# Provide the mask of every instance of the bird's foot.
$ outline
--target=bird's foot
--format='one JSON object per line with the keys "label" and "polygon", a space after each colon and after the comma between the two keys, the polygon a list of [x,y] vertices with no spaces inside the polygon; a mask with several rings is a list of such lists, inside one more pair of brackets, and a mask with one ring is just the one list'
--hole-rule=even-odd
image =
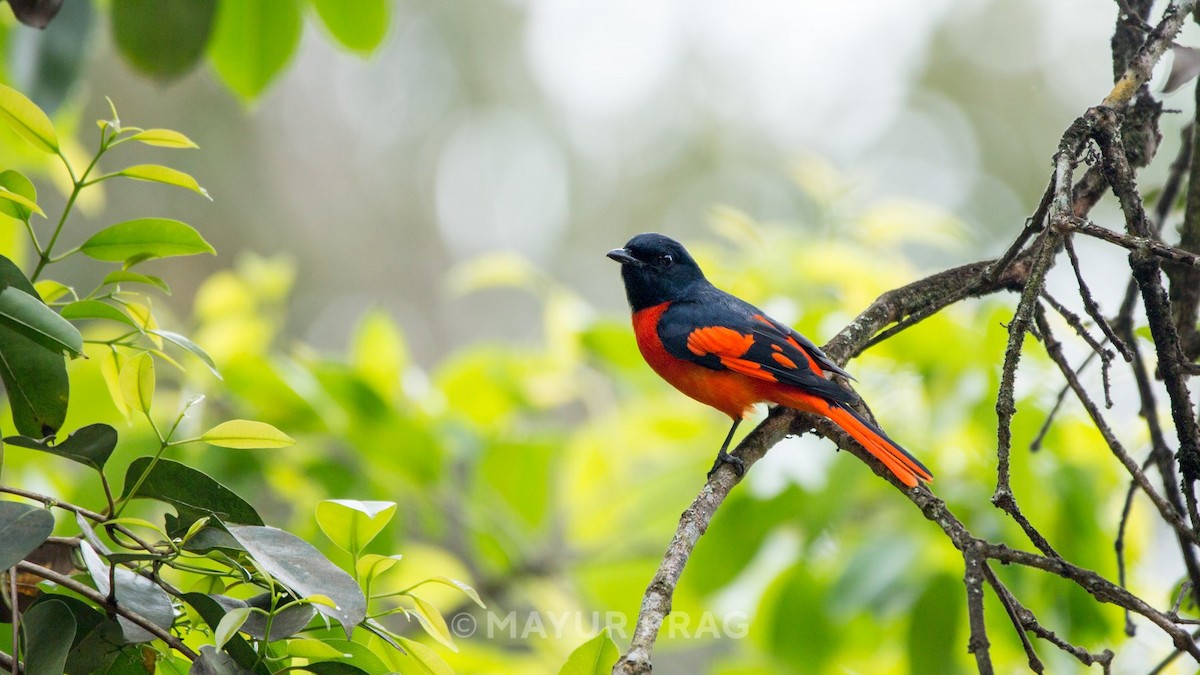
{"label": "bird's foot", "polygon": [[736,475],[740,477],[745,476],[745,463],[741,458],[731,455],[722,449],[717,456],[711,469],[707,474],[707,478],[711,478],[716,471],[724,464],[731,465]]}

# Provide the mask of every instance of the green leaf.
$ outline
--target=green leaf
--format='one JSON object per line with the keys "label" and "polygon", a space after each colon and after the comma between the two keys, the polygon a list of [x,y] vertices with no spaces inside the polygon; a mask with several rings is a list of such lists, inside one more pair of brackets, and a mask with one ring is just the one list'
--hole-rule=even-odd
{"label": "green leaf", "polygon": [[136,69],[161,80],[175,79],[195,67],[200,60],[209,41],[218,4],[216,0],[112,0],[110,10],[113,38],[121,54]]}
{"label": "green leaf", "polygon": [[72,288],[54,280],[46,279],[41,279],[33,285],[39,297],[48,304],[52,303],[63,297],[75,293]]}
{"label": "green leaf", "polygon": [[211,199],[206,190],[199,185],[195,178],[188,174],[166,166],[150,164],[143,164],[128,167],[114,174],[140,180],[176,186],[191,190]]}
{"label": "green leaf", "polygon": [[140,412],[147,413],[151,410],[155,388],[155,372],[153,359],[148,353],[144,352],[125,362],[120,371],[119,379],[122,395],[127,403]]}
{"label": "green leaf", "polygon": [[357,560],[356,567],[357,576],[366,583],[391,569],[404,557],[398,554],[387,556],[376,554],[364,554]]}
{"label": "green leaf", "polygon": [[54,526],[54,517],[47,509],[17,502],[0,501],[0,565],[6,570],[15,565],[36,549],[52,534]]}
{"label": "green leaf", "polygon": [[0,213],[4,214],[23,221],[28,221],[32,212],[46,217],[44,213],[37,205],[37,194],[35,186],[26,176],[14,170],[7,170],[0,173]]}
{"label": "green leaf", "polygon": [[[36,187],[27,177],[15,170],[7,170],[0,173],[0,187],[32,203],[36,207],[37,197]],[[32,211],[45,216],[40,208],[30,208],[26,206],[19,206],[20,202],[9,197],[6,201],[0,202],[0,212],[20,220],[28,220]]]}
{"label": "green leaf", "polygon": [[[20,220],[27,221],[31,212],[46,217],[44,212],[36,203],[21,195],[11,191],[0,185],[0,211],[16,218]],[[17,206],[10,206],[3,204],[7,202]]]}
{"label": "green leaf", "polygon": [[314,0],[314,6],[324,25],[338,42],[349,49],[365,54],[372,52],[381,44],[388,31],[390,21],[388,0],[359,0],[352,2],[341,0]]}
{"label": "green leaf", "polygon": [[473,587],[460,581],[443,576],[439,576],[423,580],[414,585],[413,589],[427,583],[437,583],[452,587],[460,591],[481,608],[487,608]]}
{"label": "green leaf", "polygon": [[163,338],[182,348],[201,360],[210,371],[220,380],[221,376],[212,358],[207,352],[183,335],[169,331],[154,329],[146,331],[149,333]]}
{"label": "green leaf", "polygon": [[[200,147],[182,133],[168,129],[155,128],[143,130],[137,132],[127,138],[152,146],[182,149],[192,149]],[[188,0],[189,4],[195,0]],[[157,0],[150,0],[157,3]]]}
{"label": "green leaf", "polygon": [[261,609],[272,614],[269,627],[271,635],[267,635],[268,625],[267,616],[259,611],[249,616],[241,630],[256,639],[272,641],[281,640],[303,631],[308,625],[316,614],[316,610],[312,605],[304,603],[290,604],[292,598],[286,595],[280,597],[276,602],[278,606],[291,605],[272,611],[272,594],[264,593],[253,597],[245,602],[249,607]]}
{"label": "green leaf", "polygon": [[102,284],[109,284],[132,283],[150,285],[158,288],[168,295],[171,295],[171,290],[164,280],[156,276],[146,275],[125,270],[119,270],[108,273],[103,279]]}
{"label": "green leaf", "polygon": [[572,652],[566,662],[559,671],[559,675],[608,675],[611,671],[620,655],[618,647],[609,635],[609,631],[606,627],[594,637],[581,645]]}
{"label": "green leaf", "polygon": [[427,634],[456,653],[458,648],[454,643],[452,635],[440,611],[434,606],[420,597],[410,594],[410,598],[414,601],[416,606],[413,612]]}
{"label": "green leaf", "polygon": [[299,2],[295,0],[221,0],[214,37],[209,54],[216,71],[229,88],[245,100],[253,100],[281,73],[298,46],[303,25]]}
{"label": "green leaf", "polygon": [[355,555],[377,536],[393,517],[397,506],[396,502],[345,500],[324,500],[316,506],[316,519],[321,529],[332,542],[340,548]]}
{"label": "green leaf", "polygon": [[117,307],[98,300],[80,300],[64,306],[61,311],[61,316],[66,319],[75,320],[85,320],[94,319],[109,320],[127,325],[140,331],[141,327]]}
{"label": "green leaf", "polygon": [[8,123],[19,135],[39,149],[55,155],[59,150],[59,144],[54,127],[47,115],[34,103],[18,91],[0,83],[0,119]]}
{"label": "green leaf", "polygon": [[[0,322],[0,377],[3,381],[11,405],[14,424],[21,435],[40,438],[54,434],[61,426],[65,418],[69,392],[69,384],[65,361],[61,354],[50,351]],[[0,285],[18,289],[38,299],[34,287],[15,264],[5,256],[0,256]]]}
{"label": "green leaf", "polygon": [[215,250],[194,228],[180,221],[161,218],[142,218],[116,224],[102,230],[85,241],[80,248],[83,253],[97,260],[117,262],[140,256],[151,258],[192,255],[206,253],[215,254]]}
{"label": "green leaf", "polygon": [[54,353],[60,353],[64,350],[75,356],[82,354],[83,340],[77,329],[39,299],[14,287],[0,289],[0,322]]}
{"label": "green leaf", "polygon": [[[207,475],[182,463],[167,459],[159,459],[141,485],[135,497],[152,499],[175,506],[180,516],[179,530],[184,530],[201,517],[210,516],[226,522],[262,525],[262,519],[246,501]],[[122,498],[129,498],[133,486],[152,461],[151,457],[139,457],[129,466],[126,476]]]}
{"label": "green leaf", "polygon": [[453,669],[432,649],[428,646],[419,642],[401,636],[397,636],[398,641],[407,653],[397,655],[393,662],[409,666],[400,672],[409,672],[428,673],[432,675],[454,675]]}
{"label": "green leaf", "polygon": [[[214,630],[228,611],[248,605],[244,602],[223,596],[192,592],[183,594],[182,600],[192,607],[205,623]],[[225,643],[224,650],[235,659],[238,665],[247,670],[264,675],[268,675],[271,671],[265,665],[260,657],[242,636],[235,634]]]}
{"label": "green leaf", "polygon": [[231,610],[221,619],[214,632],[214,641],[218,649],[222,648],[225,644],[242,626],[253,610],[249,607],[244,607]]}
{"label": "green leaf", "polygon": [[30,609],[22,616],[21,627],[24,638],[24,675],[62,675],[77,629],[75,618],[69,607],[63,602],[54,600],[39,603]]}
{"label": "green leaf", "polygon": [[221,423],[202,434],[199,438],[209,444],[236,449],[259,449],[287,447],[296,443],[293,439],[269,424],[254,421],[237,419]]}
{"label": "green leaf", "polygon": [[302,638],[287,641],[286,652],[288,656],[310,659],[326,659],[349,658],[351,654],[343,652],[320,640],[314,639]]}
{"label": "green leaf", "polygon": [[76,430],[60,443],[53,445],[46,439],[36,439],[23,436],[11,436],[3,439],[5,443],[15,446],[38,450],[69,459],[101,471],[117,445],[118,433],[113,427],[102,423],[95,423]]}
{"label": "green leaf", "polygon": [[[174,621],[174,612],[170,597],[166,592],[151,580],[141,576],[122,566],[111,567],[101,558],[87,541],[80,541],[80,552],[93,583],[102,594],[108,595],[111,589],[110,580],[115,581],[115,597],[118,603],[138,613],[160,628],[169,629]],[[126,641],[132,643],[147,642],[156,638],[152,633],[122,617],[118,616]]]}
{"label": "green leaf", "polygon": [[258,526],[227,526],[228,531],[263,569],[299,597],[322,593],[337,602],[337,609],[315,605],[317,611],[338,621],[343,627],[349,640],[354,627],[365,619],[366,601],[357,583],[346,573],[331,562],[314,547],[298,537],[282,530]]}

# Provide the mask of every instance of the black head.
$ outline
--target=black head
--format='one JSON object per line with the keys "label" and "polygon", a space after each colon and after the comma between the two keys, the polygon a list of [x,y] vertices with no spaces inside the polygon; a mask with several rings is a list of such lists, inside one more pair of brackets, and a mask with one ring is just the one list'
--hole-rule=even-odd
{"label": "black head", "polygon": [[622,264],[622,275],[628,300],[634,311],[683,298],[690,287],[699,282],[705,282],[704,274],[691,256],[681,244],[673,239],[657,233],[644,233],[634,236],[624,247],[610,251],[606,256]]}

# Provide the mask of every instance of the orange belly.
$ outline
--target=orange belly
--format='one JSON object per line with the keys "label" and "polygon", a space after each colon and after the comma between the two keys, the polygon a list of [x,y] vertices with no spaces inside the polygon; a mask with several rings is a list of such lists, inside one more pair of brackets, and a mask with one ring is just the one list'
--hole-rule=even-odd
{"label": "orange belly", "polygon": [[[732,370],[713,370],[675,357],[667,352],[657,334],[656,326],[662,314],[669,306],[669,302],[635,312],[633,320],[638,347],[647,363],[662,378],[689,397],[715,408],[735,419],[740,419],[749,414],[756,403],[765,401],[809,409],[800,398],[811,398],[799,392],[780,391],[788,388],[777,383],[747,376]],[[780,399],[795,399],[786,402]]]}

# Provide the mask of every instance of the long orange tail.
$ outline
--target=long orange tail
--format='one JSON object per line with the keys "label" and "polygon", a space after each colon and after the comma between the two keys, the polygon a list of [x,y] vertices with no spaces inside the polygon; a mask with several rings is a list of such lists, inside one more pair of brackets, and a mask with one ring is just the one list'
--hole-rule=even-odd
{"label": "long orange tail", "polygon": [[928,482],[932,480],[932,475],[924,465],[898,444],[893,441],[882,431],[852,410],[844,408],[837,404],[832,404],[827,412],[821,412],[848,433],[869,452],[883,463],[902,483],[911,488],[918,484],[918,479]]}

